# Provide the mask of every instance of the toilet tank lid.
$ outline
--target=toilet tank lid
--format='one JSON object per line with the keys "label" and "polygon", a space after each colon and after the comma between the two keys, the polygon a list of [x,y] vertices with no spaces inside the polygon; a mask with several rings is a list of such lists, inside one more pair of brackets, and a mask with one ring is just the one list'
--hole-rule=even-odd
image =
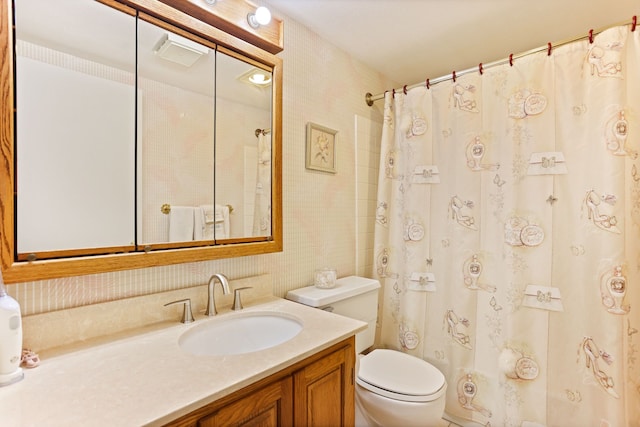
{"label": "toilet tank lid", "polygon": [[365,293],[380,288],[380,284],[377,280],[355,276],[347,276],[336,280],[336,287],[329,289],[324,289],[311,286],[296,289],[288,292],[286,296],[287,299],[313,307],[321,307],[334,302]]}

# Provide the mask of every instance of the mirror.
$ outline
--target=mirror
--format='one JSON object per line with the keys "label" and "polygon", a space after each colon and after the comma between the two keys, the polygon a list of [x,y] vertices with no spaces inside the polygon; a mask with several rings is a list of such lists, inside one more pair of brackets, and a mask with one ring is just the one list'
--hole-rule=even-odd
{"label": "mirror", "polygon": [[[196,207],[215,204],[214,195],[215,116],[216,58],[215,48],[192,40],[147,21],[138,20],[138,101],[140,116],[138,127],[139,205],[139,242],[143,245],[183,242],[184,244],[205,238],[195,231]],[[166,205],[170,207],[162,211],[161,206]],[[212,233],[209,240],[215,240]]]}
{"label": "mirror", "polygon": [[[3,118],[15,127],[3,126],[3,133],[11,145],[2,147],[4,185],[0,184],[0,207],[2,215],[2,271],[8,282],[272,252],[282,249],[281,210],[281,59],[157,1],[143,1],[142,11],[135,10],[137,2],[67,0],[22,0],[15,3],[15,99],[3,99]],[[2,29],[3,49],[11,53],[11,34]],[[4,60],[2,69],[11,84],[13,64]],[[15,187],[15,204],[8,202]]]}
{"label": "mirror", "polygon": [[[135,17],[96,2],[69,2],[74,14],[64,13],[51,2],[26,0],[18,2],[15,13],[16,103],[18,110],[16,115],[17,251],[22,254],[98,248],[127,247],[134,245],[134,229],[135,77]],[[117,47],[109,39],[115,28],[120,35]],[[84,19],[74,19],[80,14]]]}
{"label": "mirror", "polygon": [[231,224],[229,237],[267,237],[271,235],[271,122],[272,77],[271,72],[241,60],[229,54],[218,52],[217,63],[216,128],[216,163],[225,167],[216,167],[216,198],[218,203],[230,205],[233,209],[234,220]]}
{"label": "mirror", "polygon": [[[215,241],[270,236],[271,144],[270,130],[272,119],[271,72],[239,58],[233,52],[213,49],[141,19],[138,23],[138,83],[140,116],[138,137],[140,181],[140,235],[138,241],[148,247],[166,242]],[[180,215],[194,216],[194,220],[185,225]],[[258,226],[254,227],[256,212],[259,217]],[[260,144],[262,160],[257,159]]]}

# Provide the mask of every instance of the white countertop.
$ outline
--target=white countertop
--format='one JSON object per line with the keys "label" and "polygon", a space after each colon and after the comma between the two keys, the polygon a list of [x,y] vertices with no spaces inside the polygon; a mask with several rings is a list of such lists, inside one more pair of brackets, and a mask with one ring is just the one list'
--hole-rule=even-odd
{"label": "white countertop", "polygon": [[[0,388],[0,425],[4,427],[15,426],[128,426],[161,425],[291,365],[364,329],[367,323],[336,315],[279,298],[271,298],[254,303],[239,312],[226,312],[210,318],[196,316],[197,322],[185,325],[181,323],[169,324],[166,328],[105,342],[94,346],[42,359],[40,367],[24,370],[25,378],[20,382]],[[257,352],[228,356],[193,356],[178,348],[178,338],[184,331],[203,323],[253,312],[283,312],[302,320],[303,330],[292,339],[275,347]]]}

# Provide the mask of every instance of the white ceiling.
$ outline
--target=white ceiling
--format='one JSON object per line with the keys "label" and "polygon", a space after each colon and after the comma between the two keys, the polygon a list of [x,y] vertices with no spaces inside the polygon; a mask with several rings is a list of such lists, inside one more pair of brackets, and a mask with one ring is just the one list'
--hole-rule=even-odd
{"label": "white ceiling", "polygon": [[[454,70],[462,70],[506,58],[512,53],[517,54],[552,43],[587,35],[590,29],[599,30],[621,23],[630,22],[633,15],[640,15],[640,0],[266,0],[274,9],[274,16],[279,11],[299,22],[396,82],[409,85],[450,74]],[[285,44],[287,32],[285,19]]]}

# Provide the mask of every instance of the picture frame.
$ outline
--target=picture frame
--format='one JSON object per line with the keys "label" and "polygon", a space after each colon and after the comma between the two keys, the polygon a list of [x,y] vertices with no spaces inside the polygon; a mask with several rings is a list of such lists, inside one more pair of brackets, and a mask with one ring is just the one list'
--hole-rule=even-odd
{"label": "picture frame", "polygon": [[305,165],[307,169],[331,173],[335,174],[337,170],[336,163],[336,139],[337,131],[314,123],[308,122],[306,128],[306,163]]}

